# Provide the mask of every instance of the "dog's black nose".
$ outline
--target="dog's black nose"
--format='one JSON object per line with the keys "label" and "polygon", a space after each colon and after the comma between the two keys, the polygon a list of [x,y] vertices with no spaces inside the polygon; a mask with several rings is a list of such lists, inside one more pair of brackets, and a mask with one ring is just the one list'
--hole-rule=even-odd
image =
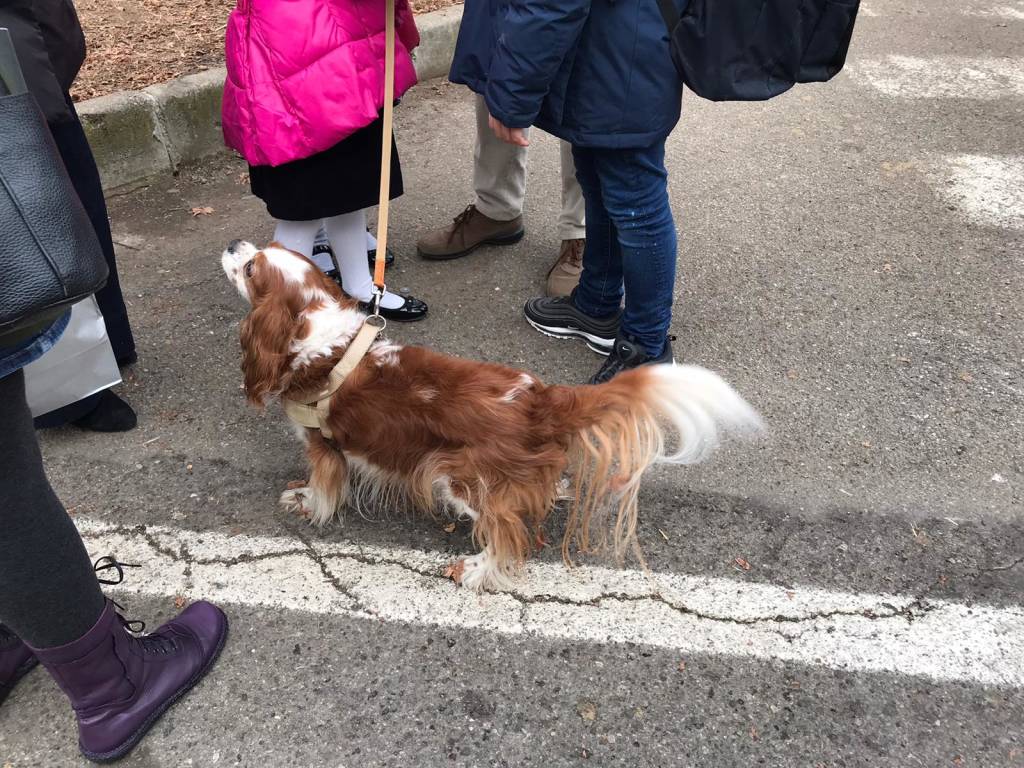
{"label": "dog's black nose", "polygon": [[238,247],[243,241],[239,239],[235,239],[230,242],[227,247],[227,252],[232,253],[236,251]]}

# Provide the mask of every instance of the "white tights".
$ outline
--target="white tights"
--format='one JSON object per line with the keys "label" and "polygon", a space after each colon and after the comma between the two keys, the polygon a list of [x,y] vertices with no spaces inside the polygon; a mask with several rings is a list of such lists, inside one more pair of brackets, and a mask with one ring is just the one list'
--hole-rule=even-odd
{"label": "white tights", "polygon": [[[314,242],[318,231],[323,226],[336,258],[345,292],[359,301],[369,301],[372,296],[372,278],[367,261],[367,249],[375,245],[366,230],[366,214],[365,209],[320,220],[300,221],[277,220],[274,239],[285,247],[311,259]],[[405,298],[387,291],[382,299],[381,306],[392,309],[402,306]]]}

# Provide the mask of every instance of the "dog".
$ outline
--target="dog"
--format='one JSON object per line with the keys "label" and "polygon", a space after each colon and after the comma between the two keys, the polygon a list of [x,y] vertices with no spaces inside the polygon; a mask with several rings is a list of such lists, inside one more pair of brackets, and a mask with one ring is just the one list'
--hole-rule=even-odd
{"label": "dog", "polygon": [[[427,513],[445,510],[471,522],[478,553],[453,563],[447,574],[469,589],[508,589],[524,560],[543,542],[543,524],[554,507],[567,472],[572,481],[572,501],[561,546],[567,564],[574,544],[581,552],[610,548],[620,562],[629,549],[639,553],[636,537],[639,489],[643,473],[655,463],[690,464],[704,460],[718,443],[720,429],[760,430],[761,420],[752,407],[715,373],[693,365],[654,365],[624,371],[606,384],[579,386],[546,385],[531,374],[501,365],[460,359],[378,338],[328,401],[326,416],[330,440],[318,429],[298,426],[310,468],[307,486],[284,491],[280,504],[321,526],[332,520],[360,489],[385,498],[400,497]],[[252,307],[240,328],[245,395],[257,407],[294,393],[322,390],[330,373],[367,319],[357,304],[308,259],[274,242],[262,250],[247,242],[235,241],[222,253],[223,272]]]}

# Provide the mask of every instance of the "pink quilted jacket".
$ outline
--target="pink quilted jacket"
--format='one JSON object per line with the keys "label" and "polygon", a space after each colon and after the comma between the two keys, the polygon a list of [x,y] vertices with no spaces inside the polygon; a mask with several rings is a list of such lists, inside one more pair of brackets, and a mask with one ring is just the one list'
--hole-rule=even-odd
{"label": "pink quilted jacket", "polygon": [[[376,120],[383,103],[385,0],[239,0],[230,16],[226,32],[227,78],[224,89],[222,113],[225,143],[242,154],[250,164],[274,166],[315,155]],[[396,98],[417,83],[410,53],[420,41],[408,0],[396,0]]]}

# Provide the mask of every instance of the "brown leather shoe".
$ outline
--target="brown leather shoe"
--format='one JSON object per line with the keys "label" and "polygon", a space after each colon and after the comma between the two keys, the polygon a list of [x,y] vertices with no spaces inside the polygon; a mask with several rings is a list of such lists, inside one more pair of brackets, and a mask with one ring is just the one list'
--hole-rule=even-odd
{"label": "brown leather shoe", "polygon": [[582,260],[586,239],[563,240],[559,257],[548,272],[546,292],[549,297],[569,296],[578,284],[582,270]]}
{"label": "brown leather shoe", "polygon": [[417,242],[418,252],[422,258],[430,260],[451,260],[467,255],[483,245],[503,246],[515,244],[521,240],[525,232],[521,216],[506,222],[494,220],[479,212],[474,205],[469,205],[448,227],[428,233]]}

